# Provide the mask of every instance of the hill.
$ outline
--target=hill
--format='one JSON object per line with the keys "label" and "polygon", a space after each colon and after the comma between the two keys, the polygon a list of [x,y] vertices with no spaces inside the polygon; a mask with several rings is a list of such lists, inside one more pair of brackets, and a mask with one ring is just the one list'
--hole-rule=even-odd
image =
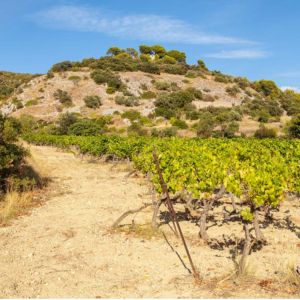
{"label": "hill", "polygon": [[[198,60],[198,65],[189,65],[185,63],[185,54],[176,50],[166,52],[163,47],[157,45],[152,47],[141,45],[140,50],[140,55],[133,49],[121,50],[115,47],[109,49],[106,56],[99,59],[84,59],[80,62],[73,62],[67,61],[55,64],[47,74],[43,75],[37,74],[33,75],[2,72],[1,98],[2,102],[0,109],[2,113],[18,117],[24,114],[33,116],[37,122],[46,124],[56,123],[60,115],[67,112],[75,113],[78,118],[89,119],[96,119],[104,115],[113,115],[113,130],[124,131],[134,120],[121,115],[125,112],[134,110],[140,113],[139,119],[144,118],[141,126],[162,128],[169,127],[178,119],[183,121],[187,124],[178,127],[178,129],[185,129],[184,135],[193,136],[198,132],[196,124],[209,114],[215,118],[221,113],[234,111],[235,117],[230,117],[232,122],[238,122],[239,128],[234,132],[252,134],[258,129],[261,122],[266,123],[268,127],[274,127],[281,131],[283,124],[292,116],[300,112],[300,96],[292,91],[282,92],[273,81],[263,80],[251,82],[246,78],[232,76],[223,74],[219,71],[209,71],[202,60]],[[99,105],[89,107],[83,99],[88,96],[100,96]],[[222,135],[222,122],[216,121],[213,129],[220,130]],[[191,97],[183,93],[188,91]],[[162,123],[162,117],[167,121]],[[222,107],[214,110],[213,107]]]}

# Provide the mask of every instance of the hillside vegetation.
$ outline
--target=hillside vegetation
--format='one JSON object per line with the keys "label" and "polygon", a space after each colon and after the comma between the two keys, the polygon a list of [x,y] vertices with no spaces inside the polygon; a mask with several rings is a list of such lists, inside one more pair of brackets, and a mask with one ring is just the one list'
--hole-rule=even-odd
{"label": "hillside vegetation", "polygon": [[[259,128],[260,124],[269,130],[274,130],[266,136],[282,135],[284,123],[300,112],[300,95],[291,90],[281,91],[272,80],[262,80],[251,82],[246,78],[230,76],[217,71],[209,71],[201,59],[194,65],[186,64],[186,54],[177,50],[166,51],[161,45],[150,46],[140,45],[139,52],[132,48],[122,49],[115,47],[109,48],[105,57],[84,59],[76,62],[66,61],[54,64],[45,76],[1,72],[4,84],[1,109],[4,114],[11,114],[19,118],[23,115],[31,115],[37,123],[31,128],[37,132],[54,132],[62,115],[68,112],[73,114],[81,124],[76,127],[85,128],[92,125],[94,134],[109,133],[162,136],[175,135],[187,136],[216,137],[252,136]],[[83,135],[82,131],[75,130],[76,135]],[[108,115],[112,116],[108,122],[104,120]],[[260,130],[265,134],[267,130]]]}

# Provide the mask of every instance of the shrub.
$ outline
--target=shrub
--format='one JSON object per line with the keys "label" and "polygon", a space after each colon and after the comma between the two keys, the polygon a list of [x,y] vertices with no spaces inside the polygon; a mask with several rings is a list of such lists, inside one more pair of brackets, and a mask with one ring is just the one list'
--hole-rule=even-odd
{"label": "shrub", "polygon": [[223,83],[227,84],[229,82],[227,78],[224,76],[215,76],[214,79],[214,81]]}
{"label": "shrub", "polygon": [[26,102],[25,107],[28,107],[39,104],[40,103],[36,100],[28,100],[30,101]]}
{"label": "shrub", "polygon": [[33,116],[31,115],[22,114],[20,117],[20,121],[22,128],[22,133],[28,133],[32,131],[36,126],[36,122]]}
{"label": "shrub", "polygon": [[156,82],[155,83],[155,88],[159,90],[169,90],[171,86],[171,84],[169,82],[165,81],[158,81]]}
{"label": "shrub", "polygon": [[196,90],[195,94],[194,92],[194,97],[200,100],[203,100],[203,95],[201,91],[200,90]]}
{"label": "shrub", "polygon": [[80,80],[82,78],[79,76],[71,76],[67,79],[71,81],[77,80]]}
{"label": "shrub", "polygon": [[101,134],[102,131],[100,127],[92,121],[90,120],[78,120],[78,121],[71,125],[68,129],[68,133],[69,135],[82,136],[95,136]]}
{"label": "shrub", "polygon": [[225,132],[224,136],[228,138],[232,138],[236,137],[235,135],[236,131],[237,133],[239,129],[239,124],[236,122],[231,122],[227,127],[225,131]]}
{"label": "shrub", "polygon": [[163,62],[166,64],[176,64],[176,59],[167,55],[165,55],[163,59]]}
{"label": "shrub", "polygon": [[180,90],[180,88],[177,83],[178,82],[171,82],[171,83],[170,87],[171,91],[176,92]]}
{"label": "shrub", "polygon": [[204,138],[207,138],[211,137],[212,133],[213,133],[214,125],[211,119],[207,119],[205,117],[204,119],[200,119],[196,126],[197,136]]}
{"label": "shrub", "polygon": [[236,111],[235,110],[231,110],[230,115],[231,120],[236,121],[242,121],[242,115]]}
{"label": "shrub", "polygon": [[269,119],[270,115],[263,109],[260,111],[259,112],[258,116],[258,121],[262,123],[267,123]]}
{"label": "shrub", "polygon": [[97,95],[92,95],[84,97],[84,101],[86,106],[90,108],[99,108],[101,105],[101,98]]}
{"label": "shrub", "polygon": [[191,103],[194,99],[193,95],[187,91],[179,91],[179,92],[172,94],[172,103],[173,103],[175,107],[179,108],[183,108],[186,104]]}
{"label": "shrub", "polygon": [[70,126],[77,122],[78,119],[77,118],[75,114],[73,113],[66,112],[66,113],[60,115],[59,118],[58,122],[59,126],[59,133],[64,135],[68,133],[68,130]]}
{"label": "shrub", "polygon": [[207,92],[211,92],[211,90],[207,88],[204,88],[203,91],[209,93]]}
{"label": "shrub", "polygon": [[69,61],[64,61],[53,65],[51,69],[52,72],[62,72],[70,70],[72,67],[72,63]]}
{"label": "shrub", "polygon": [[175,59],[175,61],[180,62],[185,62],[186,58],[186,56],[184,52],[180,52],[177,50],[172,50],[167,52],[167,56],[171,57]]}
{"label": "shrub", "polygon": [[226,88],[226,92],[232,97],[236,97],[237,93],[240,93],[240,89],[239,89],[238,85],[233,85],[235,86],[229,87]]}
{"label": "shrub", "polygon": [[50,79],[53,78],[54,78],[54,74],[53,71],[49,70],[47,73],[46,78]]}
{"label": "shrub", "polygon": [[188,84],[190,83],[190,81],[186,79],[183,79],[182,82]]}
{"label": "shrub", "polygon": [[208,102],[214,102],[215,100],[214,96],[207,94],[203,96],[203,101]]}
{"label": "shrub", "polygon": [[127,129],[128,135],[131,136],[147,136],[147,130],[142,127],[141,124],[134,122],[134,123],[130,125]]}
{"label": "shrub", "polygon": [[106,125],[110,125],[114,123],[113,116],[109,115],[104,115],[106,116],[102,116],[98,118],[97,119],[95,122],[98,126],[103,127]]}
{"label": "shrub", "polygon": [[254,136],[254,137],[259,139],[268,138],[276,138],[277,136],[277,130],[274,128],[269,129],[263,125],[264,126],[260,126],[260,128],[255,131]]}
{"label": "shrub", "polygon": [[180,129],[187,129],[189,128],[186,122],[182,120],[176,119],[175,118],[174,122],[171,123],[172,125]]}
{"label": "shrub", "polygon": [[139,70],[144,72],[152,74],[156,74],[160,75],[160,71],[158,66],[155,64],[151,62],[144,62],[139,65]]}
{"label": "shrub", "polygon": [[136,96],[132,96],[125,98],[127,97],[117,95],[115,98],[115,103],[119,105],[130,106],[128,107],[138,106],[141,104]]}
{"label": "shrub", "polygon": [[155,112],[157,116],[158,116],[165,117],[163,118],[169,119],[176,116],[176,111],[173,109],[168,108],[164,107],[157,107],[156,109],[155,107]]}
{"label": "shrub", "polygon": [[117,47],[110,47],[107,52],[106,54],[109,55],[113,55],[115,56],[121,53],[122,51]]}
{"label": "shrub", "polygon": [[66,91],[61,91],[63,90],[59,89],[52,95],[56,98],[55,99],[59,100],[60,104],[61,102],[63,106],[68,107],[72,106],[73,105],[72,98]]}
{"label": "shrub", "polygon": [[198,74],[197,73],[197,72],[193,70],[189,70],[186,74],[186,77],[191,78],[196,78]]}
{"label": "shrub", "polygon": [[300,114],[298,114],[298,115],[292,118],[291,121],[288,121],[285,126],[284,129],[284,130],[290,137],[299,139],[300,137]]}
{"label": "shrub", "polygon": [[131,109],[127,111],[122,114],[121,116],[123,119],[126,118],[133,122],[135,120],[137,120],[141,118],[141,116],[140,112],[132,109]]}
{"label": "shrub", "polygon": [[148,87],[146,83],[142,83],[141,82],[140,87],[143,91],[147,91],[148,89]]}
{"label": "shrub", "polygon": [[166,137],[170,137],[177,136],[177,131],[176,127],[170,127],[172,128],[168,127],[170,128],[166,128],[162,130],[161,131],[160,135],[162,138]]}
{"label": "shrub", "polygon": [[244,78],[240,77],[236,77],[235,79],[234,77],[234,82],[236,82],[240,89],[241,88],[242,90],[246,90],[246,88],[250,86],[250,82],[249,81],[246,77]]}
{"label": "shrub", "polygon": [[245,94],[248,95],[250,97],[252,97],[252,95],[251,91],[247,90],[246,89]]}
{"label": "shrub", "polygon": [[142,99],[152,99],[156,98],[156,94],[154,92],[150,91],[146,91],[142,93],[141,96]]}
{"label": "shrub", "polygon": [[40,93],[44,93],[45,92],[43,88],[41,88],[38,90]]}
{"label": "shrub", "polygon": [[113,87],[109,87],[106,89],[106,93],[108,94],[112,94],[115,93],[115,88]]}

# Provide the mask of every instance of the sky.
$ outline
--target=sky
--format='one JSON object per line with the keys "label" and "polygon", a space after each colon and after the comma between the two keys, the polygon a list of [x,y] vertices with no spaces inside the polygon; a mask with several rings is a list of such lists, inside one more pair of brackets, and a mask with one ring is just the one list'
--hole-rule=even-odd
{"label": "sky", "polygon": [[300,0],[294,0],[178,0],[126,1],[78,0],[0,0],[0,70],[25,73],[46,73],[54,63],[66,60],[77,61],[91,57],[98,58],[105,55],[108,48],[114,46],[121,48],[136,48],[140,45],[163,45],[167,51],[174,49],[185,52],[188,64],[196,64],[198,59],[202,59],[210,70],[217,70],[229,75],[246,77],[251,81],[263,79],[272,80],[282,89],[291,88],[300,94],[300,41],[298,34],[300,27]]}

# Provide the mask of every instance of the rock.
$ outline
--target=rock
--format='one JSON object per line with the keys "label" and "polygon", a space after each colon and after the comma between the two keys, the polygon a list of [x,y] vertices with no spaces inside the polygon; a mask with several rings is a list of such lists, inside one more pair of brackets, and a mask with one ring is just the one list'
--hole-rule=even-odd
{"label": "rock", "polygon": [[113,113],[117,111],[121,114],[125,113],[124,112],[123,110],[117,109],[106,109],[108,110],[104,110],[102,113],[102,115],[113,115]]}
{"label": "rock", "polygon": [[131,121],[127,118],[125,118],[124,117],[123,122],[125,125],[129,125],[130,126],[131,125]]}

